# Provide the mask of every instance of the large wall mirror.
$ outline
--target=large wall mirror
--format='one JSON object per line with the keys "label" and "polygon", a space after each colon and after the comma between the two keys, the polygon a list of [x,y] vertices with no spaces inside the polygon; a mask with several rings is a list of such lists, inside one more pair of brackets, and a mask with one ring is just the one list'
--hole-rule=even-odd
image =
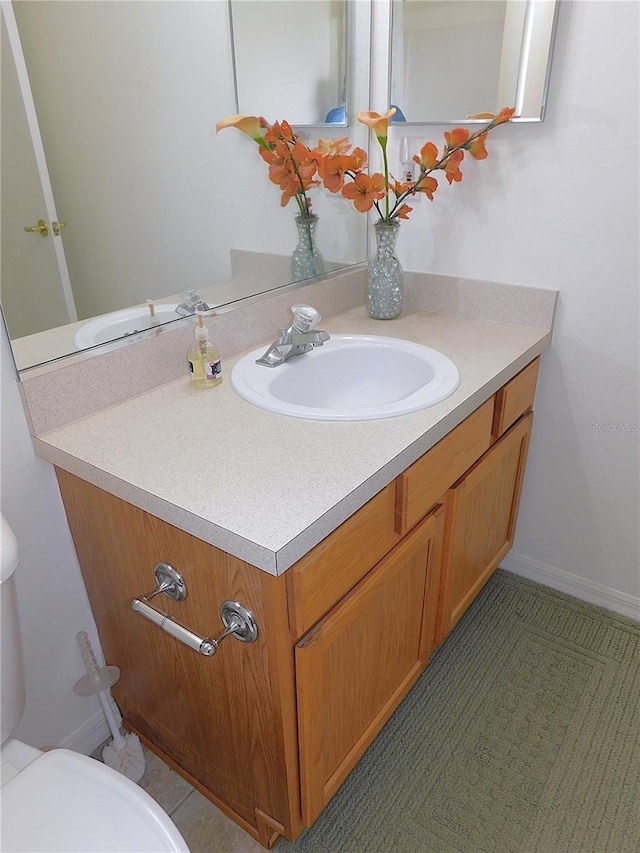
{"label": "large wall mirror", "polygon": [[[215,122],[239,111],[293,123],[310,146],[322,137],[349,135],[352,144],[367,148],[368,130],[354,119],[359,109],[383,109],[383,103],[370,103],[370,87],[400,107],[409,123],[461,121],[469,114],[516,103],[521,118],[541,119],[543,114],[557,5],[555,0],[287,0],[2,0],[1,196],[2,307],[19,370],[128,334],[111,315],[130,308],[137,320],[153,301],[156,322],[180,322],[174,308],[191,288],[219,310],[292,282],[291,257],[297,241],[294,204],[281,208],[279,189],[268,181],[266,166],[251,139],[230,128],[216,136]],[[320,216],[316,234],[327,273],[366,259],[367,221],[349,201],[312,189],[313,212]],[[474,90],[477,61],[499,58],[487,67],[493,82],[510,79],[511,90],[482,96]],[[456,101],[432,105],[419,99],[426,93],[453,93],[457,71],[463,76]],[[92,318],[110,318],[88,341],[82,335]],[[479,32],[490,33],[491,47],[480,47]],[[473,72],[462,75],[466,59],[472,59]],[[435,57],[435,68],[421,64]]]}
{"label": "large wall mirror", "polygon": [[[2,0],[2,306],[18,367],[24,369],[127,333],[114,321],[85,341],[79,333],[89,320],[153,301],[155,321],[180,318],[162,305],[179,305],[184,291],[196,289],[210,306],[223,306],[292,282],[291,257],[297,241],[294,202],[281,209],[279,188],[269,182],[267,168],[251,139],[231,128],[216,135],[215,122],[238,111],[236,81],[243,111],[297,124],[319,124],[332,107],[341,108],[344,127],[298,128],[310,146],[319,138],[348,134],[354,144],[367,146],[367,132],[348,111],[368,107],[370,23],[370,3],[357,2],[345,13],[346,0],[312,0],[296,3],[273,0],[17,0]],[[319,216],[316,238],[328,272],[365,260],[367,220],[346,200],[316,189],[312,190],[313,210]],[[279,28],[269,36],[254,20],[244,21],[244,13],[255,16],[257,9]],[[42,143],[33,145],[32,124],[36,120]],[[291,52],[296,44],[305,48],[296,59]],[[276,80],[291,82],[286,92]]]}
{"label": "large wall mirror", "polygon": [[408,124],[464,123],[470,114],[481,112],[496,112],[504,106],[515,106],[517,119],[523,121],[541,121],[544,116],[552,50],[559,3],[555,0],[392,0],[390,83],[390,103],[395,104]]}

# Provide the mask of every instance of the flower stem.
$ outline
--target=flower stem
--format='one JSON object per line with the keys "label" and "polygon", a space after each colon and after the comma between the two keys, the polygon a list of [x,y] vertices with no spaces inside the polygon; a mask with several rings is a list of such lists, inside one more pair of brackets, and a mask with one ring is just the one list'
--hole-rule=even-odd
{"label": "flower stem", "polygon": [[300,185],[300,191],[295,196],[299,208],[302,215],[309,215],[309,205],[304,188],[304,184],[300,174],[298,164],[294,157],[289,144],[287,142],[287,148],[289,152],[289,158],[293,166],[298,182]]}
{"label": "flower stem", "polygon": [[[384,218],[388,223],[390,214],[389,201],[389,181],[388,162],[386,141],[385,139],[385,144],[382,148],[384,172],[385,186],[385,214]],[[396,206],[397,208],[397,201]]]}

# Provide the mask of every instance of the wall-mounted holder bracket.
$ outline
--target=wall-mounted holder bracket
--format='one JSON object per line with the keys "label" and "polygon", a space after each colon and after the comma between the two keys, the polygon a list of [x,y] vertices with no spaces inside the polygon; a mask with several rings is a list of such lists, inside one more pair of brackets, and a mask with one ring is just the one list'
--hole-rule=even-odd
{"label": "wall-mounted holder bracket", "polygon": [[169,563],[159,562],[154,569],[154,575],[157,585],[154,592],[144,598],[148,600],[161,593],[170,599],[177,602],[185,599],[187,595],[186,584],[181,574],[173,567]]}
{"label": "wall-mounted holder bracket", "polygon": [[153,592],[141,598],[134,599],[131,603],[132,609],[158,626],[164,631],[204,656],[210,657],[214,655],[221,641],[228,636],[233,636],[242,642],[248,643],[256,641],[258,634],[258,627],[251,612],[237,601],[227,600],[222,603],[220,610],[220,617],[226,629],[216,638],[203,638],[181,625],[169,615],[156,608],[149,603],[152,598],[160,593],[174,601],[183,601],[187,595],[186,583],[178,571],[167,563],[158,563],[153,571],[158,586]]}

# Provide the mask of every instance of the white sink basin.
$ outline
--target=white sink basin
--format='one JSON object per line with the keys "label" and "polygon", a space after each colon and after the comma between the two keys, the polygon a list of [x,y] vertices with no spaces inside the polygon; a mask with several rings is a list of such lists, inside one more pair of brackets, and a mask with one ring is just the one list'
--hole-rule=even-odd
{"label": "white sink basin", "polygon": [[455,391],[460,381],[459,372],[451,360],[438,351],[412,342],[388,337],[357,335],[334,335],[324,345],[273,368],[254,363],[265,351],[265,345],[240,358],[232,370],[231,385],[241,397],[259,407],[276,413],[316,420],[368,420],[398,416],[431,406],[445,399]]}
{"label": "white sink basin", "polygon": [[147,331],[155,326],[181,318],[175,311],[179,303],[154,303],[155,316],[152,320],[147,304],[117,311],[101,316],[89,321],[78,329],[74,337],[74,346],[80,350],[118,339],[138,332]]}

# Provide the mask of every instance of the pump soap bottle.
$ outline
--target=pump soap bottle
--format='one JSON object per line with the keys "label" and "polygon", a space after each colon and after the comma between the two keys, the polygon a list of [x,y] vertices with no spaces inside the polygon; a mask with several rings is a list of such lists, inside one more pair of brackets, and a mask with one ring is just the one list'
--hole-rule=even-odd
{"label": "pump soap bottle", "polygon": [[195,328],[195,338],[188,350],[187,357],[189,367],[191,387],[202,389],[217,386],[222,382],[220,354],[210,341],[208,328],[204,324],[204,312],[197,311],[197,324]]}

